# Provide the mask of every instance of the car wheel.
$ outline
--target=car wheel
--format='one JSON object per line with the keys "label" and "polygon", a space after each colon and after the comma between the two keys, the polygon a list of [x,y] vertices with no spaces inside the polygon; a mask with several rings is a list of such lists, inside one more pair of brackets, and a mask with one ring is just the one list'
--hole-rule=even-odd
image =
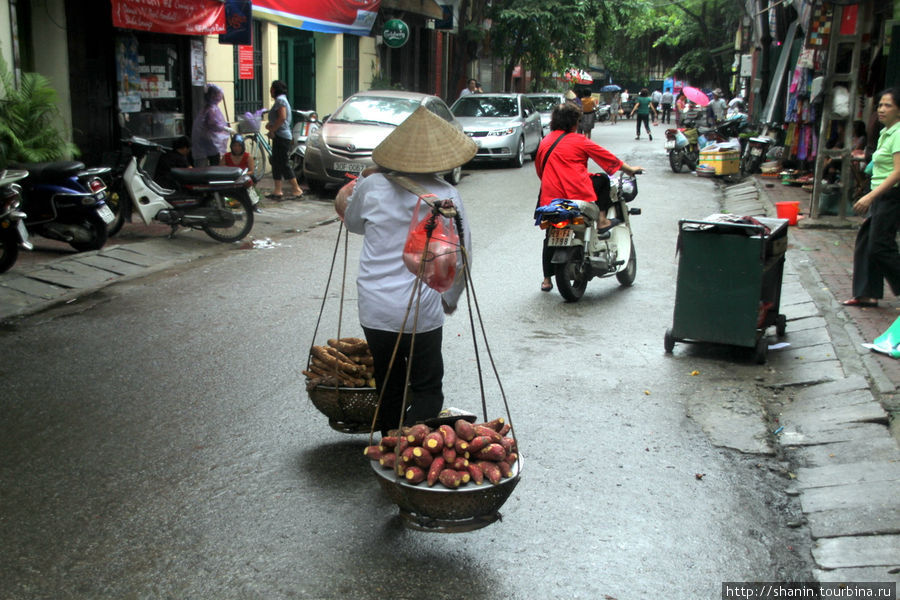
{"label": "car wheel", "polygon": [[444,180],[451,184],[455,186],[459,184],[461,180],[462,176],[462,166],[458,166],[451,171],[444,175]]}
{"label": "car wheel", "polygon": [[512,161],[513,166],[517,168],[521,168],[524,164],[525,160],[525,146],[524,137],[520,137],[518,142],[516,154]]}

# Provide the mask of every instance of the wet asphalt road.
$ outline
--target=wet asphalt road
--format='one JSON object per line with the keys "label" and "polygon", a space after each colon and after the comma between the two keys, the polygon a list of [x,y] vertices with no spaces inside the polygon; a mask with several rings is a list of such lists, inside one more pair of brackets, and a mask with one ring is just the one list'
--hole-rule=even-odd
{"label": "wet asphalt road", "polygon": [[[593,280],[577,305],[538,290],[540,235],[530,219],[538,184],[531,161],[522,169],[472,168],[459,186],[473,223],[475,292],[525,462],[520,484],[502,510],[503,522],[460,535],[406,530],[360,452],[369,438],[333,432],[305,396],[300,372],[310,345],[335,335],[340,287],[332,284],[318,340],[312,339],[338,229],[334,223],[281,241],[277,248],[221,256],[111,287],[89,298],[14,322],[0,333],[3,420],[0,426],[0,578],[3,598],[522,598],[717,598],[723,581],[808,579],[808,534],[785,525],[796,517],[776,460],[715,447],[685,407],[728,396],[755,399],[758,367],[741,352],[692,346],[664,355],[662,334],[670,324],[675,287],[677,218],[702,217],[717,210],[713,183],[668,171],[661,142],[633,141],[633,123],[597,127],[594,137],[631,163],[647,167],[636,203],[645,213],[633,219],[639,268],[634,288],[620,288],[615,279]],[[446,404],[477,411],[480,404],[472,340],[465,310],[444,326]],[[356,335],[354,285],[348,285],[341,335]],[[486,369],[488,417],[506,415],[491,372]],[[350,237],[350,282],[360,240]]]}

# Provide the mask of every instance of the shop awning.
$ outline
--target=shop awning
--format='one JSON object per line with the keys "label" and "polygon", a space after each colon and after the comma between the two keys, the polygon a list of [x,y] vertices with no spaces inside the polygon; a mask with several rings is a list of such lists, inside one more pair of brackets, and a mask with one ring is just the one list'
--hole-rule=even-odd
{"label": "shop awning", "polygon": [[363,36],[369,35],[375,20],[381,0],[253,0],[253,17],[302,30],[330,33],[348,33]]}
{"label": "shop awning", "polygon": [[225,8],[221,0],[170,0],[163,5],[159,0],[111,0],[113,27],[161,33],[188,35],[208,35],[225,33]]}
{"label": "shop awning", "polygon": [[425,16],[426,17],[439,20],[445,18],[442,10],[435,0],[382,0],[381,5],[382,9],[390,9],[402,11]]}

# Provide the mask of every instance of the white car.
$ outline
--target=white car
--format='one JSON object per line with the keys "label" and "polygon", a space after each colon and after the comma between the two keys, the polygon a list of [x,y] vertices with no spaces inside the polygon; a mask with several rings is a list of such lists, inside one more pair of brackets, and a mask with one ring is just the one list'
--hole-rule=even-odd
{"label": "white car", "polygon": [[451,107],[452,113],[461,124],[464,132],[476,142],[478,150],[473,160],[499,160],[508,161],[519,168],[524,164],[526,154],[530,155],[533,161],[543,136],[541,118],[531,101],[524,94],[512,93],[474,93],[459,98]]}
{"label": "white car", "polygon": [[528,93],[524,95],[529,98],[541,116],[542,127],[544,136],[548,135],[550,131],[550,123],[552,110],[558,105],[565,102],[564,94],[560,93],[546,92],[544,93]]}

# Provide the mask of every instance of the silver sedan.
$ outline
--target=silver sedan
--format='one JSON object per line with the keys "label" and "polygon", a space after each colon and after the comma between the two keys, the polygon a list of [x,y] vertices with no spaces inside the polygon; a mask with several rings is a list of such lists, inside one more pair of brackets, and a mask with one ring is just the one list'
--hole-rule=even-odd
{"label": "silver sedan", "polygon": [[477,143],[478,150],[474,160],[499,160],[508,161],[517,167],[524,165],[526,153],[534,159],[543,134],[540,115],[530,100],[524,94],[510,93],[476,93],[459,98],[450,109],[461,124],[465,133]]}

